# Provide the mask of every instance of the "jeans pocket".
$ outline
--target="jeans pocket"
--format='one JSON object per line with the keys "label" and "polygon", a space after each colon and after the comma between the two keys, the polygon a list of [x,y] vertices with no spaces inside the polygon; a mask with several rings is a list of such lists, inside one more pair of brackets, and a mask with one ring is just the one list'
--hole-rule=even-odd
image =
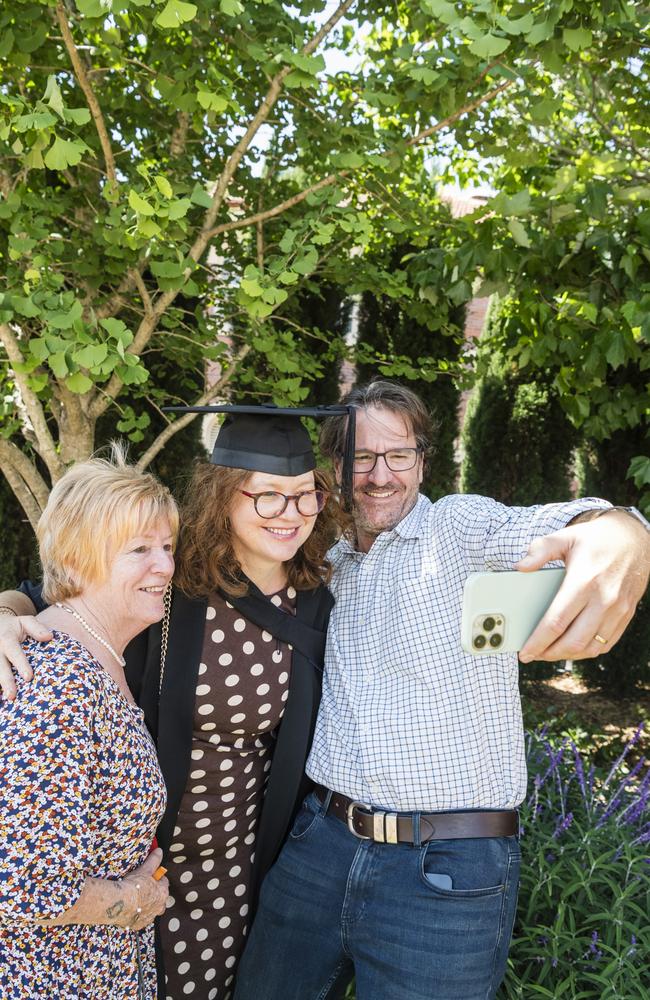
{"label": "jeans pocket", "polygon": [[422,848],[419,865],[421,881],[433,895],[454,899],[496,896],[504,893],[510,857],[509,838],[476,838],[462,840],[432,841]]}
{"label": "jeans pocket", "polygon": [[316,822],[321,816],[318,806],[318,801],[312,792],[304,801],[302,807],[297,815],[289,835],[290,840],[300,840],[310,831]]}

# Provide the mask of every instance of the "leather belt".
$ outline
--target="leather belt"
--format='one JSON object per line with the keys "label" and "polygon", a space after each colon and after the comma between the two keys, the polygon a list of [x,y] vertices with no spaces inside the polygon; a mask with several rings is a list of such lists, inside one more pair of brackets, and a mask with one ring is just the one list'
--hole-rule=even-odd
{"label": "leather belt", "polygon": [[[420,831],[419,844],[434,840],[461,839],[512,836],[518,834],[518,814],[516,810],[442,812],[429,814],[403,813],[393,813],[376,810],[364,803],[333,792],[326,813],[331,814],[346,823],[350,832],[361,839],[369,839],[379,843],[415,843],[414,825],[419,814]],[[321,803],[325,802],[330,791],[323,786],[317,785],[314,791]]]}

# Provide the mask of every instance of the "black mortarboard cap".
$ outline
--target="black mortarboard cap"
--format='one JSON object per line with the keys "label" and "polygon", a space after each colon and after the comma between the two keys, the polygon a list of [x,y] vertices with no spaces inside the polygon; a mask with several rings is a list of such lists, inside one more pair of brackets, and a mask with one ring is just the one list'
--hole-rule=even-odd
{"label": "black mortarboard cap", "polygon": [[350,507],[352,496],[352,467],[354,450],[355,412],[353,407],[340,405],[292,408],[277,407],[271,404],[250,405],[213,404],[204,406],[185,406],[163,407],[166,412],[222,413],[226,414],[217,436],[211,458],[212,464],[292,477],[314,470],[316,462],[310,437],[300,418],[307,417],[318,419],[349,415],[342,466],[342,492],[346,506]]}

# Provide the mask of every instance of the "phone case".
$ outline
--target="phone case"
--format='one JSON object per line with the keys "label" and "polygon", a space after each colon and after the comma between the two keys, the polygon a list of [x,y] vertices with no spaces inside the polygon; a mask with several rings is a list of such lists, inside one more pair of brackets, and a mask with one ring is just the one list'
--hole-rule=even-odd
{"label": "phone case", "polygon": [[476,656],[508,652],[518,652],[522,647],[541,619],[558,591],[565,574],[564,568],[540,570],[528,573],[513,571],[475,573],[469,575],[464,586],[461,632],[461,645],[466,652]]}

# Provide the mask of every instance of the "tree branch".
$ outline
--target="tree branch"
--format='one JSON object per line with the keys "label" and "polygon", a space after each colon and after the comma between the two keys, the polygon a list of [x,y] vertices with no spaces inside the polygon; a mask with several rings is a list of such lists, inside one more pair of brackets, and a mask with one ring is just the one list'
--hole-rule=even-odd
{"label": "tree branch", "polygon": [[[195,262],[201,257],[210,239],[209,234],[213,226],[224,199],[227,188],[243,157],[262,124],[266,121],[281,92],[284,79],[292,70],[291,65],[285,65],[272,79],[269,88],[258,109],[242,137],[230,156],[216,184],[211,206],[207,211],[202,230],[188,254]],[[301,50],[302,56],[311,54],[332,29],[354,4],[357,0],[344,0],[336,9],[329,19]]]}
{"label": "tree branch", "polygon": [[[202,228],[188,253],[188,257],[197,264],[209,243],[214,222],[221,207],[229,184],[257,132],[269,115],[281,92],[284,79],[291,71],[292,67],[288,65],[280,70],[272,80],[266,94],[244,134],[231,154],[216,184],[211,204],[207,210]],[[139,355],[155,331],[159,320],[178,294],[179,289],[165,291],[157,300],[152,312],[144,317],[128,350],[135,355]],[[301,50],[302,55],[310,54],[354,4],[357,0],[343,0],[329,19]],[[121,389],[122,383],[118,376],[114,374],[101,394],[96,396],[90,405],[89,412],[94,420],[105,411]],[[191,274],[191,268],[186,268],[186,278]]]}
{"label": "tree branch", "polygon": [[[169,439],[195,419],[199,415],[195,413],[187,413],[172,422],[162,431],[136,463],[137,469],[145,469],[160,451]],[[251,345],[246,344],[242,346],[232,360],[227,372],[220,378],[218,382],[207,390],[191,405],[200,406],[207,405],[218,396],[239,367],[241,363],[251,349]]]}
{"label": "tree branch", "polygon": [[78,82],[85,96],[87,104],[94,122],[97,133],[103,153],[108,181],[113,185],[117,184],[114,158],[108,133],[104,120],[102,112],[77,49],[68,23],[67,16],[63,0],[57,0],[56,9],[56,14],[66,48]]}
{"label": "tree branch", "polygon": [[221,233],[258,224],[283,213],[292,207],[302,202],[311,194],[334,183],[350,174],[350,170],[345,170],[331,174],[297,194],[270,209],[255,214],[255,215],[221,224],[212,229],[207,235],[210,239]]}
{"label": "tree branch", "polygon": [[30,461],[12,441],[0,438],[0,463],[4,475],[25,512],[34,530],[47,501],[49,492],[47,485]]}
{"label": "tree branch", "polygon": [[53,482],[57,480],[65,471],[65,467],[58,456],[55,443],[48,427],[43,407],[37,396],[29,386],[27,376],[19,371],[19,366],[25,362],[20,349],[16,335],[8,324],[2,323],[0,327],[0,339],[5,349],[16,380],[27,416],[32,425],[35,435],[35,446],[47,467]]}
{"label": "tree branch", "polygon": [[514,81],[509,80],[465,105],[449,116],[430,127],[421,131],[407,141],[407,146],[411,147],[415,145],[449,125],[453,123],[466,114],[474,110],[482,104],[491,100],[503,91],[512,85]]}
{"label": "tree branch", "polygon": [[151,315],[153,311],[152,301],[143,279],[139,271],[135,270],[134,273],[134,281],[142,300],[145,314],[145,316]]}
{"label": "tree branch", "polygon": [[[274,77],[255,115],[229,158],[216,184],[211,204],[206,213],[203,225],[187,256],[197,264],[211,239],[219,233],[257,224],[282,213],[305,199],[312,193],[330,185],[349,175],[351,170],[343,170],[332,174],[275,207],[246,218],[214,226],[214,222],[224,200],[227,188],[259,128],[268,117],[281,92],[284,79],[292,69],[286,65]],[[152,305],[152,310],[146,313],[129,348],[129,352],[139,356],[155,331],[160,319],[177,296],[179,289],[172,289],[162,293]],[[412,147],[493,98],[511,85],[513,81],[507,81],[465,105],[451,115],[407,140],[407,146]],[[121,379],[114,374],[102,391],[91,403],[89,413],[94,420],[105,411],[122,387]],[[356,0],[346,0],[340,4],[327,22],[302,49],[302,54],[310,54],[353,5]],[[121,285],[136,282],[133,269]],[[191,268],[186,268],[186,278],[191,274]]]}
{"label": "tree branch", "polygon": [[178,115],[176,128],[173,131],[170,143],[170,155],[175,158],[181,156],[185,149],[190,121],[190,117],[189,113],[180,111]]}
{"label": "tree branch", "polygon": [[139,287],[138,281],[147,264],[147,260],[143,259],[135,266],[129,269],[124,276],[113,294],[96,311],[97,319],[103,319],[112,317],[117,310],[122,306],[124,300],[124,296],[130,293],[134,288]]}
{"label": "tree branch", "polygon": [[[327,176],[304,190],[272,208],[248,217],[221,224],[213,228],[208,235],[212,238],[221,233],[254,225],[279,215],[303,201],[311,194],[325,187],[329,186],[350,175],[352,170],[346,169]],[[454,122],[464,115],[486,102],[492,99],[513,83],[514,81],[507,82],[481,96],[459,109],[451,115],[407,140],[407,146],[412,147],[428,137]]]}
{"label": "tree branch", "polygon": [[83,461],[90,457],[93,451],[94,445],[95,422],[88,418],[86,397],[72,392],[67,387],[60,381],[55,385],[54,396],[59,401],[59,411],[57,415],[57,421],[59,433],[59,452],[62,462],[67,466],[74,462]]}

